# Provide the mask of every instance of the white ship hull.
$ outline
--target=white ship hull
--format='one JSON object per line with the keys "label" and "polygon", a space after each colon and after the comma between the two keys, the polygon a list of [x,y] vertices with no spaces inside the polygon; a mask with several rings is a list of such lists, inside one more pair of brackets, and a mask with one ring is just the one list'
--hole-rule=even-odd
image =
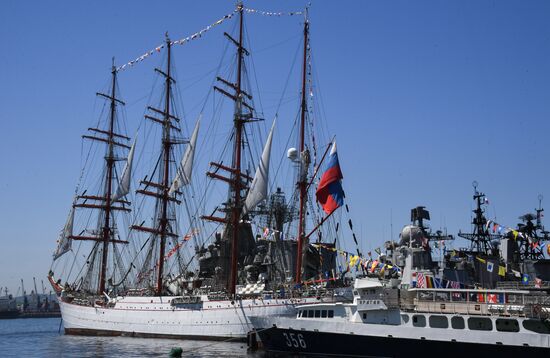
{"label": "white ship hull", "polygon": [[248,299],[233,301],[227,300],[213,301],[209,300],[204,296],[202,302],[181,304],[174,305],[171,301],[176,297],[171,296],[159,297],[142,297],[129,296],[118,297],[115,304],[109,307],[95,306],[87,306],[74,303],[60,302],[62,317],[66,334],[97,335],[123,335],[145,337],[185,338],[196,339],[221,340],[227,339],[244,340],[247,334],[253,328],[248,316],[296,315],[295,305],[317,302],[321,301],[316,298],[292,299]]}

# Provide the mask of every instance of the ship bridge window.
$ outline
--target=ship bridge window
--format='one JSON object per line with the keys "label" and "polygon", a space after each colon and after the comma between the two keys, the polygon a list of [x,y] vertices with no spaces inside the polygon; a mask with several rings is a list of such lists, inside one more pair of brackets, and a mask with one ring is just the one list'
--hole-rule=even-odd
{"label": "ship bridge window", "polygon": [[453,329],[464,329],[465,327],[465,323],[463,317],[457,316],[455,316],[451,318],[451,325]]}
{"label": "ship bridge window", "polygon": [[488,318],[476,317],[472,317],[468,319],[468,328],[472,330],[492,331],[492,321]]}
{"label": "ship bridge window", "polygon": [[447,317],[443,316],[430,316],[429,319],[429,323],[430,327],[435,328],[448,328],[448,322]]}
{"label": "ship bridge window", "polygon": [[315,311],[311,310],[306,311],[308,312],[308,316],[306,317],[310,318],[313,318],[314,316],[314,312]]}
{"label": "ship bridge window", "polygon": [[538,333],[546,334],[550,334],[550,327],[544,324],[542,321],[533,319],[528,319],[530,320],[524,320],[523,323],[523,327],[528,330],[531,331]]}
{"label": "ship bridge window", "polygon": [[413,315],[413,326],[418,327],[425,327],[426,325],[426,320],[425,316],[421,315]]}
{"label": "ship bridge window", "polygon": [[315,318],[319,318],[321,314],[321,311],[319,310],[315,310]]}
{"label": "ship bridge window", "polygon": [[402,322],[406,324],[407,323],[409,322],[409,316],[405,314],[403,314],[401,315],[402,319]]}
{"label": "ship bridge window", "polygon": [[334,311],[332,310],[328,310],[328,318],[333,318],[334,316]]}
{"label": "ship bridge window", "polygon": [[497,331],[506,332],[519,332],[519,324],[517,320],[513,319],[497,319],[496,322],[496,327]]}
{"label": "ship bridge window", "polygon": [[327,316],[327,310],[321,310],[321,318],[326,318]]}

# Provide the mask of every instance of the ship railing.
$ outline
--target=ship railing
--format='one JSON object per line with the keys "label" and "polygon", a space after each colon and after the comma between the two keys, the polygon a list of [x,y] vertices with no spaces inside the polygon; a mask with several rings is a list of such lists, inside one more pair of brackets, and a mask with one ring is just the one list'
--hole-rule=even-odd
{"label": "ship railing", "polygon": [[[516,315],[523,316],[529,314],[529,310],[525,308],[532,296],[529,296],[529,291],[516,290],[488,289],[421,289],[416,288],[408,291],[409,295],[408,300],[402,299],[402,308],[434,313],[451,313],[462,314],[485,315],[497,314],[502,315]],[[545,301],[545,296],[540,295],[539,299]],[[411,305],[410,297],[414,297]]]}
{"label": "ship railing", "polygon": [[497,283],[497,289],[518,290],[532,289],[544,291],[545,290],[550,289],[550,281],[542,281],[537,283],[536,281],[531,281],[525,282],[521,281],[501,281]]}

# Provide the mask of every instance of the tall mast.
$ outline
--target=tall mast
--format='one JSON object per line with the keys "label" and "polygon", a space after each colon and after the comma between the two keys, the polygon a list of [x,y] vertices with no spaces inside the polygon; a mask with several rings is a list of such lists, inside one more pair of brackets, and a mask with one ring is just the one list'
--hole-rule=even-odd
{"label": "tall mast", "polygon": [[239,223],[242,209],[241,206],[241,159],[242,137],[243,122],[242,113],[242,88],[241,80],[242,76],[243,48],[243,6],[240,2],[238,5],[239,15],[239,37],[237,53],[237,75],[235,92],[236,96],[234,122],[235,134],[233,166],[234,181],[233,179],[234,202],[232,217],[232,234],[231,257],[231,270],[228,291],[230,295],[234,295],[236,291],[237,269],[237,265],[239,253],[238,248]]}
{"label": "tall mast", "polygon": [[98,294],[101,295],[105,292],[105,283],[107,266],[108,252],[108,248],[111,237],[110,221],[111,213],[111,198],[112,186],[113,170],[115,161],[114,154],[114,126],[116,111],[116,68],[113,62],[112,71],[112,83],[110,103],[110,114],[109,127],[107,135],[108,145],[108,154],[105,158],[106,162],[106,182],[105,195],[104,224],[102,232],[103,236],[103,245],[99,283]]}
{"label": "tall mast", "polygon": [[164,112],[163,135],[163,140],[164,167],[162,183],[163,184],[162,209],[160,223],[160,238],[159,261],[156,294],[160,296],[162,294],[163,282],[163,271],[167,230],[168,221],[167,212],[169,197],[169,168],[171,147],[172,143],[170,137],[171,122],[170,115],[171,77],[171,43],[167,35],[166,39],[167,53],[167,62],[165,90],[165,103]]}
{"label": "tall mast", "polygon": [[[177,204],[182,203],[174,197],[171,197],[169,192],[171,184],[170,171],[170,162],[172,147],[177,144],[186,143],[183,140],[171,137],[173,132],[181,132],[181,129],[171,121],[179,122],[181,120],[171,113],[170,103],[171,97],[171,85],[176,82],[171,76],[171,41],[166,33],[167,63],[167,67],[165,71],[155,68],[155,71],[165,77],[165,100],[163,109],[148,106],[147,108],[152,114],[156,114],[157,116],[145,115],[145,118],[162,125],[163,129],[162,140],[162,161],[161,172],[159,176],[159,183],[145,179],[140,182],[145,187],[136,191],[137,193],[156,198],[159,210],[161,211],[157,213],[153,227],[148,227],[141,225],[132,225],[131,229],[145,232],[151,234],[156,238],[160,239],[157,267],[157,277],[156,281],[155,294],[159,296],[163,295],[163,283],[166,240],[167,237],[178,238],[177,234],[173,233],[169,224],[168,211],[168,203],[171,201]],[[157,118],[159,114],[163,118]]]}
{"label": "tall mast", "polygon": [[104,216],[102,226],[95,235],[70,235],[69,238],[73,240],[95,241],[94,251],[102,247],[101,259],[100,266],[97,291],[98,295],[103,295],[105,288],[109,243],[120,243],[127,244],[129,241],[113,239],[113,235],[111,217],[113,211],[123,211],[127,212],[132,211],[124,204],[131,205],[128,201],[119,199],[113,200],[112,189],[114,173],[114,167],[116,159],[115,152],[115,147],[130,149],[131,147],[121,142],[131,138],[115,132],[116,110],[116,104],[125,105],[124,102],[116,98],[116,81],[117,71],[113,60],[113,64],[111,70],[112,77],[111,90],[111,94],[97,93],[95,94],[110,101],[110,109],[108,126],[106,129],[94,128],[87,128],[92,134],[81,136],[83,138],[108,144],[105,159],[106,166],[105,183],[103,195],[85,195],[85,192],[76,197],[77,201],[73,204],[73,208],[78,208],[97,209],[101,210]]}
{"label": "tall mast", "polygon": [[[224,95],[232,99],[235,103],[233,122],[235,133],[231,168],[221,163],[212,162],[209,164],[217,169],[212,172],[206,172],[209,177],[224,181],[229,184],[229,210],[227,210],[225,218],[213,216],[202,216],[203,219],[226,224],[226,233],[231,236],[230,274],[227,281],[227,290],[230,295],[234,295],[236,291],[237,275],[237,269],[239,254],[238,246],[239,242],[240,223],[242,211],[242,203],[241,192],[244,188],[243,180],[253,180],[246,173],[242,173],[241,168],[242,147],[243,143],[242,136],[243,129],[245,124],[252,121],[254,108],[245,99],[252,100],[252,96],[242,89],[242,78],[244,63],[244,56],[250,54],[243,46],[243,3],[239,1],[237,5],[237,10],[239,13],[239,39],[236,40],[227,33],[223,33],[237,48],[237,71],[235,83],[229,81],[220,77],[215,78],[229,90],[227,90],[214,85],[214,89]],[[230,178],[217,173],[220,169],[231,173]],[[245,107],[249,112],[245,113],[242,111]]]}
{"label": "tall mast", "polygon": [[307,110],[306,91],[307,58],[308,38],[309,26],[306,12],[304,27],[303,67],[302,80],[301,118],[300,123],[300,134],[299,152],[301,157],[298,183],[299,193],[299,215],[298,230],[297,255],[295,275],[295,283],[301,283],[302,279],[302,268],[303,250],[305,230],[305,209],[307,197],[307,175],[308,169],[305,160],[305,122]]}

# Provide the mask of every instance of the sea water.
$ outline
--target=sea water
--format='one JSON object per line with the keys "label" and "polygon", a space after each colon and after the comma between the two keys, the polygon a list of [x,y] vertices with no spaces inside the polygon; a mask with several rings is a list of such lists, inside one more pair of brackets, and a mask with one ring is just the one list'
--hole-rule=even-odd
{"label": "sea water", "polygon": [[171,349],[175,347],[182,347],[184,357],[239,357],[256,358],[263,357],[262,352],[248,353],[246,343],[226,342],[200,341],[170,339],[137,338],[125,337],[94,337],[65,335],[60,327],[61,318],[41,318],[39,319],[14,319],[0,320],[0,357],[168,357]]}

